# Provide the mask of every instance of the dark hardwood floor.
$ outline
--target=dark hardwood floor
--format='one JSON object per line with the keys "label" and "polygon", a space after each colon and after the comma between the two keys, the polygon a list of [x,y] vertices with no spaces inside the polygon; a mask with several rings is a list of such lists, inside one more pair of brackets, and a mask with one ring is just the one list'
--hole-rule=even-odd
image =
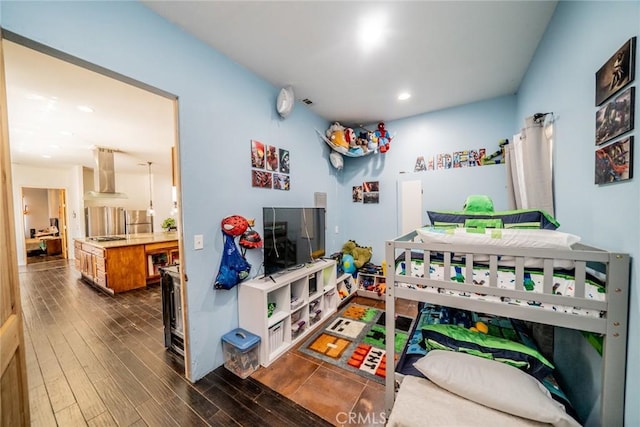
{"label": "dark hardwood floor", "polygon": [[325,426],[327,422],[252,378],[242,380],[221,366],[193,385],[185,379],[183,363],[180,357],[164,349],[160,285],[113,296],[108,296],[81,282],[75,269],[66,260],[29,265],[20,269],[20,286],[24,317],[32,426],[39,426],[177,426],[239,425],[256,426]]}

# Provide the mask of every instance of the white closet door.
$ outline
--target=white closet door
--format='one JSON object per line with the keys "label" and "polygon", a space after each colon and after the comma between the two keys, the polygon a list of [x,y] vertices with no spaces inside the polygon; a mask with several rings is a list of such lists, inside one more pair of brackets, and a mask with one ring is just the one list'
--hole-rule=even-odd
{"label": "white closet door", "polygon": [[398,180],[398,233],[400,236],[424,225],[422,203],[422,180],[406,180]]}

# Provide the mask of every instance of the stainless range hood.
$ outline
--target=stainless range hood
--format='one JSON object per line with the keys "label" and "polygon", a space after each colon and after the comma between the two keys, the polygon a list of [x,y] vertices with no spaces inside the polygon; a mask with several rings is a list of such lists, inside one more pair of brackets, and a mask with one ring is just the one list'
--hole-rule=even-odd
{"label": "stainless range hood", "polygon": [[94,191],[87,191],[84,196],[84,200],[108,199],[124,199],[129,197],[126,194],[117,192],[115,190],[114,150],[105,148],[98,147],[94,151],[95,166],[94,171]]}

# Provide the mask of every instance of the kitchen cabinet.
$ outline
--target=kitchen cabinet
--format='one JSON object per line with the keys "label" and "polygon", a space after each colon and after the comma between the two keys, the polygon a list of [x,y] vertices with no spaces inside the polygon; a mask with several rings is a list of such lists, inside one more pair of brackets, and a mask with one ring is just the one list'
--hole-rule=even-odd
{"label": "kitchen cabinet", "polygon": [[179,254],[177,242],[159,242],[145,245],[146,265],[147,265],[146,274],[146,279],[147,283],[153,283],[161,281],[161,273],[160,268],[179,263]]}
{"label": "kitchen cabinet", "polygon": [[173,237],[176,233],[156,233],[114,241],[100,242],[87,239],[76,239],[74,243],[75,253],[75,267],[80,273],[84,281],[111,295],[121,292],[144,287],[148,284],[160,282],[160,268],[168,265],[177,264],[179,260],[178,240]]}

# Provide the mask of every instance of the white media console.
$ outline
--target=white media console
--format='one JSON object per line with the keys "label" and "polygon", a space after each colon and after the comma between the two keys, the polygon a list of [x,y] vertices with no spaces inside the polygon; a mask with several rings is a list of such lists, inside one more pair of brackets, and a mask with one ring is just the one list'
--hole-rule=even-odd
{"label": "white media console", "polygon": [[323,322],[327,317],[336,312],[340,299],[337,292],[336,263],[331,259],[322,259],[298,268],[283,271],[269,276],[257,278],[240,284],[238,293],[239,307],[239,326],[244,329],[260,337],[260,364],[266,367]]}

